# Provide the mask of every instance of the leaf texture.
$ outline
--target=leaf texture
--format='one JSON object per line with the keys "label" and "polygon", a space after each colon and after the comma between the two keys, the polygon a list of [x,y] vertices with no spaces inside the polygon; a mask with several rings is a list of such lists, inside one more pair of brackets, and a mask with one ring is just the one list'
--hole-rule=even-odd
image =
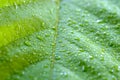
{"label": "leaf texture", "polygon": [[0,80],[119,80],[120,78],[120,38],[120,9],[119,0],[61,0],[9,0],[0,0]]}

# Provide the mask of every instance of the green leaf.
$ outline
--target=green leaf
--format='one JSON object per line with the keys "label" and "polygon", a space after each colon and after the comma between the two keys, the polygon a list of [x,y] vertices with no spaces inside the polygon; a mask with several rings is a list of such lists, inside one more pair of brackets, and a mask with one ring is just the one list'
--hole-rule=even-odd
{"label": "green leaf", "polygon": [[0,0],[0,80],[119,80],[120,78],[120,38],[120,13],[119,15],[120,1],[118,0],[61,0],[5,0]]}

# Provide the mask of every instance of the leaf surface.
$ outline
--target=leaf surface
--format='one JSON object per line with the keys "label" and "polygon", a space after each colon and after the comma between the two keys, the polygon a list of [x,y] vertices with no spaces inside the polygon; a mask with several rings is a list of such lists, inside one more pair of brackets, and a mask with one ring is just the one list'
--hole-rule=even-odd
{"label": "leaf surface", "polygon": [[85,0],[81,1],[81,0],[35,0],[28,1],[30,0],[17,1],[11,0],[11,2],[6,2],[8,1],[1,0],[2,5],[0,5],[0,63],[0,76],[1,80],[120,80],[120,60],[119,56],[120,50],[120,16],[119,12],[120,4],[119,6],[120,1],[116,0]]}

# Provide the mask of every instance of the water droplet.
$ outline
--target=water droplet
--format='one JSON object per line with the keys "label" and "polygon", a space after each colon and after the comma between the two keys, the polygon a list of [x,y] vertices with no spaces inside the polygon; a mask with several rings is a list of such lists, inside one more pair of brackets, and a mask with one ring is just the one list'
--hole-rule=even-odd
{"label": "water droplet", "polygon": [[32,13],[32,17],[35,17],[37,15],[33,14]]}
{"label": "water droplet", "polygon": [[114,75],[110,76],[112,77],[112,80],[117,80],[115,76]]}
{"label": "water droplet", "polygon": [[112,69],[108,72],[113,73],[114,73],[114,70]]}
{"label": "water droplet", "polygon": [[16,10],[18,7],[16,3],[13,4]]}
{"label": "water droplet", "polygon": [[118,69],[120,72],[120,66],[119,64]]}
{"label": "water droplet", "polygon": [[75,39],[75,40],[80,41],[80,38],[78,37],[76,38]]}
{"label": "water droplet", "polygon": [[104,61],[104,57],[102,55],[100,59],[102,61]]}
{"label": "water droplet", "polygon": [[48,68],[48,65],[44,65],[44,68]]}
{"label": "water droplet", "polygon": [[22,71],[22,75],[26,74],[24,73],[26,72]]}
{"label": "water droplet", "polygon": [[98,76],[101,76],[101,73],[98,73]]}
{"label": "water droplet", "polygon": [[55,46],[55,43],[50,44],[53,46]]}
{"label": "water droplet", "polygon": [[50,14],[51,14],[55,11],[52,9],[49,10]]}
{"label": "water droplet", "polygon": [[36,55],[38,53],[34,52],[33,51],[33,55]]}
{"label": "water droplet", "polygon": [[93,60],[94,58],[94,57],[90,55],[89,58],[89,59]]}
{"label": "water droplet", "polygon": [[75,67],[74,66],[74,70],[77,70],[79,68]]}
{"label": "water droplet", "polygon": [[56,30],[56,27],[52,27],[52,30]]}
{"label": "water droplet", "polygon": [[20,56],[16,55],[14,56],[17,58]]}
{"label": "water droplet", "polygon": [[68,18],[68,26],[70,26],[77,23],[75,22],[77,21],[75,21],[70,18]]}
{"label": "water droplet", "polygon": [[84,27],[85,25],[81,23],[80,22],[79,26]]}
{"label": "water droplet", "polygon": [[26,46],[31,46],[31,43],[28,41],[26,41],[24,42]]}
{"label": "water droplet", "polygon": [[77,8],[76,11],[76,12],[80,12],[81,10]]}
{"label": "water droplet", "polygon": [[55,56],[56,61],[57,60],[60,60],[61,58],[61,56]]}
{"label": "water droplet", "polygon": [[46,37],[50,37],[50,34],[46,33],[48,34],[45,34]]}
{"label": "water droplet", "polygon": [[71,35],[72,34],[75,32],[71,31]]}
{"label": "water droplet", "polygon": [[33,80],[38,80],[37,76],[36,78],[35,76]]}
{"label": "water droplet", "polygon": [[42,40],[44,39],[42,37],[38,35],[37,38],[37,39]]}
{"label": "water droplet", "polygon": [[23,4],[24,3],[27,1],[23,0]]}
{"label": "water droplet", "polygon": [[15,79],[16,78],[18,80],[20,80],[20,76],[16,75]]}
{"label": "water droplet", "polygon": [[68,75],[68,73],[66,72],[61,72],[60,75],[67,77]]}
{"label": "water droplet", "polygon": [[82,66],[82,71],[85,71],[85,66]]}
{"label": "water droplet", "polygon": [[79,52],[83,52],[85,51],[81,48],[80,47]]}
{"label": "water droplet", "polygon": [[96,20],[97,23],[102,23],[102,20]]}
{"label": "water droplet", "polygon": [[74,29],[79,30],[79,25],[75,25],[74,28]]}
{"label": "water droplet", "polygon": [[42,27],[46,26],[45,25],[44,21],[42,24]]}
{"label": "water droplet", "polygon": [[57,41],[60,43],[62,43],[62,40]]}
{"label": "water droplet", "polygon": [[105,51],[104,47],[102,50],[103,54]]}
{"label": "water droplet", "polygon": [[62,44],[61,47],[64,47],[66,45]]}
{"label": "water droplet", "polygon": [[8,61],[12,62],[14,60],[11,59]]}

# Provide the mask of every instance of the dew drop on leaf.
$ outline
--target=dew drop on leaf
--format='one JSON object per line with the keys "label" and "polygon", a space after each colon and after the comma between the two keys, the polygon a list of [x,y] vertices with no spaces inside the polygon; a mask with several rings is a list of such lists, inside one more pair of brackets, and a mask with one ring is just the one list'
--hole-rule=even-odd
{"label": "dew drop on leaf", "polygon": [[66,77],[68,76],[68,73],[66,72],[61,72],[60,75]]}
{"label": "dew drop on leaf", "polygon": [[55,43],[50,44],[53,46],[55,46]]}
{"label": "dew drop on leaf", "polygon": [[42,21],[42,27],[46,26],[45,25],[44,21],[43,23]]}
{"label": "dew drop on leaf", "polygon": [[69,52],[67,52],[68,55],[69,53],[69,55],[73,53]]}
{"label": "dew drop on leaf", "polygon": [[101,23],[103,21],[101,20],[96,20],[97,23]]}
{"label": "dew drop on leaf", "polygon": [[104,57],[102,55],[100,59],[102,61],[104,61]]}
{"label": "dew drop on leaf", "polygon": [[84,52],[84,51],[81,47],[79,50],[80,52]]}
{"label": "dew drop on leaf", "polygon": [[113,73],[115,71],[112,69],[108,72]]}
{"label": "dew drop on leaf", "polygon": [[82,69],[82,71],[85,71],[85,66],[83,64]]}
{"label": "dew drop on leaf", "polygon": [[27,1],[23,0],[23,4],[24,3]]}
{"label": "dew drop on leaf", "polygon": [[75,21],[70,18],[68,18],[68,26],[72,26],[72,25],[76,24],[76,21]]}
{"label": "dew drop on leaf", "polygon": [[101,76],[101,73],[96,74],[99,76]]}
{"label": "dew drop on leaf", "polygon": [[60,60],[62,58],[59,56],[55,56],[56,61],[57,60]]}
{"label": "dew drop on leaf", "polygon": [[62,43],[62,40],[57,41],[60,43]]}
{"label": "dew drop on leaf", "polygon": [[22,71],[22,75],[26,74],[24,73],[26,72]]}
{"label": "dew drop on leaf", "polygon": [[53,13],[53,9],[51,9],[49,11],[51,15]]}
{"label": "dew drop on leaf", "polygon": [[45,34],[45,37],[49,37],[51,35],[49,34]]}
{"label": "dew drop on leaf", "polygon": [[38,80],[38,78],[36,77],[34,77],[33,80]]}
{"label": "dew drop on leaf", "polygon": [[118,69],[120,72],[120,66],[119,64]]}
{"label": "dew drop on leaf", "polygon": [[15,54],[15,58],[18,58],[20,56],[16,55]]}
{"label": "dew drop on leaf", "polygon": [[90,55],[89,58],[91,60],[95,59],[94,58],[94,57]]}
{"label": "dew drop on leaf", "polygon": [[80,12],[81,10],[77,8],[76,11],[76,12]]}
{"label": "dew drop on leaf", "polygon": [[56,30],[56,27],[52,27],[52,30]]}
{"label": "dew drop on leaf", "polygon": [[76,41],[80,41],[80,38],[78,37],[75,38]]}
{"label": "dew drop on leaf", "polygon": [[14,60],[11,59],[8,61],[12,62]]}
{"label": "dew drop on leaf", "polygon": [[112,80],[117,80],[115,76],[114,75],[110,76],[112,77]]}
{"label": "dew drop on leaf", "polygon": [[79,68],[75,67],[74,66],[74,70],[77,70]]}
{"label": "dew drop on leaf", "polygon": [[37,39],[42,40],[44,39],[42,37],[38,35],[37,38]]}
{"label": "dew drop on leaf", "polygon": [[14,3],[14,4],[15,9],[19,8],[18,7],[16,3]]}
{"label": "dew drop on leaf", "polygon": [[38,53],[34,52],[33,51],[33,55],[36,55]]}
{"label": "dew drop on leaf", "polygon": [[14,77],[18,80],[20,80],[20,76],[16,75],[18,76]]}
{"label": "dew drop on leaf", "polygon": [[79,26],[83,27],[86,26],[82,23],[80,23]]}
{"label": "dew drop on leaf", "polygon": [[48,67],[47,63],[45,66],[44,64],[44,68],[48,68]]}
{"label": "dew drop on leaf", "polygon": [[64,47],[66,45],[62,44],[61,43],[61,47]]}
{"label": "dew drop on leaf", "polygon": [[24,42],[26,46],[31,46],[31,43],[28,41],[26,41]]}
{"label": "dew drop on leaf", "polygon": [[72,34],[75,32],[71,31],[71,35]]}

